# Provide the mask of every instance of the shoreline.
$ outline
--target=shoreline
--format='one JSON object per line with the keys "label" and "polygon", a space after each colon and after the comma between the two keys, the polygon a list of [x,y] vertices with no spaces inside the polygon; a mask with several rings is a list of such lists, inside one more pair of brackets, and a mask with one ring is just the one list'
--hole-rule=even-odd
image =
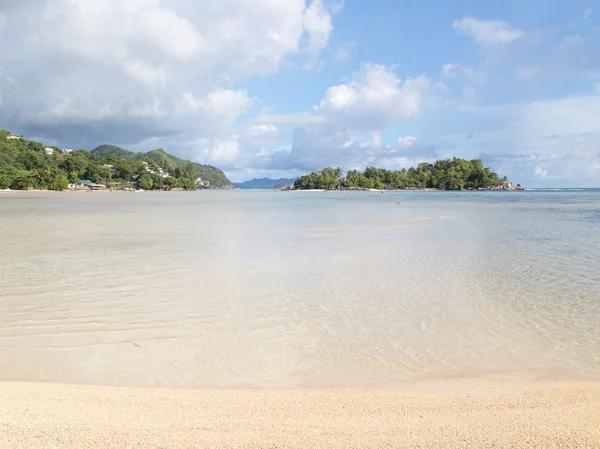
{"label": "shoreline", "polygon": [[222,447],[489,447],[600,447],[600,428],[596,425],[600,418],[600,380],[499,380],[491,378],[477,378],[413,383],[394,387],[364,387],[285,390],[200,390],[91,386],[0,381],[0,446],[5,447]]}

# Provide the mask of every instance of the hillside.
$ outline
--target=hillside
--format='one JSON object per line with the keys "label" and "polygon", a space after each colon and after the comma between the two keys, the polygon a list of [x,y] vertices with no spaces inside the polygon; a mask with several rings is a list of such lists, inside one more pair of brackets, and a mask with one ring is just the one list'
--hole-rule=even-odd
{"label": "hillside", "polygon": [[64,190],[75,187],[82,180],[92,184],[101,184],[109,189],[171,190],[176,189],[194,190],[198,188],[234,188],[222,171],[215,167],[195,163],[178,158],[167,153],[163,150],[156,150],[146,153],[134,153],[119,147],[108,145],[100,146],[91,152],[84,150],[62,150],[56,147],[46,146],[39,142],[28,140],[22,136],[16,136],[5,130],[0,130],[0,189],[37,189]]}
{"label": "hillside", "polygon": [[101,145],[90,152],[105,159],[111,155],[116,157],[138,161],[143,161],[148,157],[161,166],[165,165],[173,171],[178,168],[185,170],[195,179],[200,178],[204,181],[208,181],[210,186],[216,188],[231,188],[232,184],[221,170],[216,167],[197,163],[181,159],[168,153],[162,149],[158,149],[144,153],[138,153],[129,151],[117,146],[111,145]]}
{"label": "hillside", "polygon": [[242,189],[273,189],[275,186],[283,184],[294,184],[297,178],[281,178],[277,179],[265,178],[256,178],[251,180],[240,183],[234,183],[234,187]]}

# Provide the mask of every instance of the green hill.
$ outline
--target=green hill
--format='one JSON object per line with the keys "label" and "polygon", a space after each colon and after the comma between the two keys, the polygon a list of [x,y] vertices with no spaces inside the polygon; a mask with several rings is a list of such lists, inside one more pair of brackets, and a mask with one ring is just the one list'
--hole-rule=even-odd
{"label": "green hill", "polygon": [[137,154],[142,154],[140,153],[134,153],[117,146],[104,144],[106,145],[101,145],[97,147],[93,150],[91,152],[96,154],[102,158],[106,158],[110,155],[131,159],[140,160],[130,156]]}
{"label": "green hill", "polygon": [[219,188],[232,188],[232,184],[221,170],[213,166],[196,163],[179,158],[168,153],[162,149],[158,149],[144,153],[138,153],[129,151],[117,146],[104,144],[97,147],[91,153],[99,156],[104,159],[110,156],[138,161],[143,161],[149,158],[165,169],[173,171],[178,168],[186,171],[195,179],[200,178],[204,181],[208,181],[210,187]]}
{"label": "green hill", "polygon": [[28,140],[21,136],[14,136],[9,131],[0,129],[0,189],[37,189],[66,190],[69,184],[84,180],[102,184],[111,189],[123,189],[140,188],[146,190],[166,190],[179,189],[194,190],[198,188],[234,188],[231,183],[220,169],[212,166],[199,164],[181,159],[167,153],[163,150],[156,150],[145,153],[135,153],[116,146],[103,145],[90,152],[85,150],[63,151],[56,147],[48,147],[39,142]]}

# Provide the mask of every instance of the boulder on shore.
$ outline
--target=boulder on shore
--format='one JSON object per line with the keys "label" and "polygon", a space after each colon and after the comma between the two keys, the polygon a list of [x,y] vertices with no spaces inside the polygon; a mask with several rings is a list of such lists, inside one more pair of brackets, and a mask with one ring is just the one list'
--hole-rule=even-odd
{"label": "boulder on shore", "polygon": [[511,190],[526,190],[519,184],[514,184],[510,182],[506,181],[496,186],[492,186],[484,188],[480,188],[477,190],[493,190],[495,191],[500,190],[504,191]]}

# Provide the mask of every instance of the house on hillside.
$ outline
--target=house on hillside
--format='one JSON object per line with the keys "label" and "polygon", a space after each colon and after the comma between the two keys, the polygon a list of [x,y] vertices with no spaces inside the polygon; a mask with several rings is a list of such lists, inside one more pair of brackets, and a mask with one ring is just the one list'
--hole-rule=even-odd
{"label": "house on hillside", "polygon": [[22,136],[8,135],[7,138],[7,140],[22,140],[25,138]]}
{"label": "house on hillside", "polygon": [[62,149],[62,152],[67,153],[67,154],[73,152],[73,149]]}
{"label": "house on hillside", "polygon": [[103,167],[102,168],[110,169],[111,173],[113,173],[113,174],[117,172],[117,170],[114,165],[110,164],[105,164],[101,166]]}
{"label": "house on hillside", "polygon": [[45,153],[48,155],[53,155],[54,151],[54,149],[50,147],[46,147],[45,149]]}
{"label": "house on hillside", "polygon": [[159,176],[163,178],[167,178],[171,175],[167,172],[162,169],[164,168],[158,167],[156,171],[154,169],[150,167],[148,163],[144,161],[143,163],[145,166],[145,170],[149,173],[153,175]]}

